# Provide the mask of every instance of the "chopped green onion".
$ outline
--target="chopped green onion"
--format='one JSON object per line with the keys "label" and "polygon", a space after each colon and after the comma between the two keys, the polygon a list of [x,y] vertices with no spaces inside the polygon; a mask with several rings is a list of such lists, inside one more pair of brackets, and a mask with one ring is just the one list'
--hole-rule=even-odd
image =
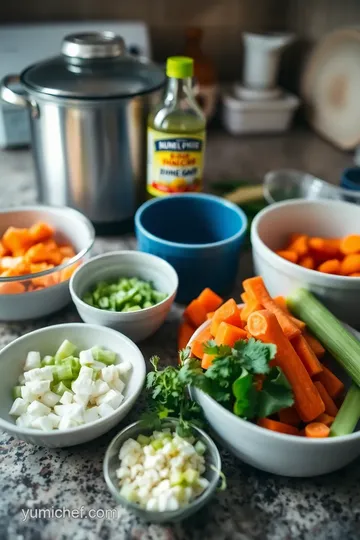
{"label": "chopped green onion", "polygon": [[69,341],[66,338],[60,346],[55,355],[55,362],[56,364],[56,360],[62,360],[68,357],[73,355],[77,351],[77,347]]}
{"label": "chopped green onion", "polygon": [[151,440],[150,437],[144,436],[146,435],[139,434],[137,438],[137,442],[143,446],[147,445],[149,444]]}
{"label": "chopped green onion", "polygon": [[55,360],[53,356],[49,355],[46,355],[41,361],[41,366],[43,367],[56,364],[55,363]]}
{"label": "chopped green onion", "polygon": [[164,445],[162,440],[160,439],[156,439],[150,442],[151,446],[156,450],[160,450]]}
{"label": "chopped green onion", "polygon": [[350,434],[353,432],[360,418],[360,388],[353,384],[350,388],[341,406],[331,427],[330,436],[338,436]]}
{"label": "chopped green onion", "polygon": [[167,293],[156,290],[151,282],[144,281],[134,277],[132,278],[120,278],[109,282],[103,281],[99,282],[89,291],[84,294],[83,301],[90,305],[98,308],[112,311],[127,312],[132,312],[151,307],[164,300],[168,296]]}
{"label": "chopped green onion", "polygon": [[71,390],[71,386],[72,380],[63,380],[56,384],[51,384],[51,390],[55,393],[59,395],[63,395],[65,391],[67,391]]}
{"label": "chopped green onion", "polygon": [[291,311],[298,317],[307,324],[309,328],[321,342],[326,349],[339,363],[344,368],[355,383],[360,387],[360,343],[351,333],[347,331],[336,317],[307,290],[300,288],[287,297],[287,303]]}
{"label": "chopped green onion", "polygon": [[201,441],[200,440],[196,442],[195,447],[196,452],[200,455],[204,455],[205,454],[207,449],[205,444]]}

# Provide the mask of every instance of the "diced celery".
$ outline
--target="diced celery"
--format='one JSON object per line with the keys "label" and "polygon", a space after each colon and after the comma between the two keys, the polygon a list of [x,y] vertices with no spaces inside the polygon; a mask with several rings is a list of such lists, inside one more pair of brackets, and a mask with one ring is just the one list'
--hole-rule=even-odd
{"label": "diced celery", "polygon": [[151,446],[156,450],[160,450],[164,445],[163,440],[159,439],[156,439],[151,442]]}
{"label": "diced celery", "polygon": [[74,374],[72,368],[70,364],[64,364],[60,365],[56,365],[53,372],[53,378],[55,382],[58,382],[62,380],[69,379],[74,379]]}
{"label": "diced celery", "polygon": [[188,469],[183,473],[183,477],[187,484],[191,486],[195,484],[197,481],[199,477],[199,472],[194,469]]}
{"label": "diced celery", "polygon": [[41,366],[44,367],[49,365],[53,365],[55,364],[55,360],[53,356],[49,355],[46,355],[41,361]]}
{"label": "diced celery", "polygon": [[83,296],[82,300],[86,303],[92,306],[94,305],[93,298],[91,293],[87,293]]}
{"label": "diced celery", "polygon": [[98,302],[99,307],[103,309],[108,309],[110,306],[109,298],[107,297],[101,297]]}
{"label": "diced celery", "polygon": [[143,446],[148,445],[150,443],[151,439],[148,437],[144,435],[140,434],[137,438],[137,442]]}
{"label": "diced celery", "polygon": [[51,390],[55,393],[59,395],[63,395],[65,391],[67,391],[71,390],[71,382],[73,381],[67,380],[63,380],[56,384],[52,384],[51,386]]}
{"label": "diced celery", "polygon": [[60,346],[55,355],[55,362],[56,364],[56,360],[61,360],[73,355],[77,351],[77,347],[69,341],[66,338]]}
{"label": "diced celery", "polygon": [[91,350],[94,358],[96,361],[101,362],[107,365],[115,364],[116,362],[116,354],[115,352],[103,349],[97,346],[94,346]]}
{"label": "diced celery", "polygon": [[165,293],[157,291],[153,291],[152,293],[153,301],[154,299],[155,303],[158,303],[164,300],[168,295]]}
{"label": "diced celery", "polygon": [[181,485],[184,481],[184,477],[182,472],[174,470],[171,474],[170,477],[170,482],[171,486]]}
{"label": "diced celery", "polygon": [[201,441],[197,441],[194,447],[196,451],[199,455],[203,455],[205,454],[207,449],[205,444]]}
{"label": "diced celery", "polygon": [[122,312],[133,312],[140,311],[142,309],[141,306],[137,305],[133,305],[135,306],[130,306],[132,307],[122,309]]}
{"label": "diced celery", "polygon": [[152,307],[154,304],[150,301],[145,301],[143,305],[143,307],[144,309]]}
{"label": "diced celery", "polygon": [[331,427],[330,436],[338,436],[350,434],[353,432],[360,418],[360,388],[353,384],[350,388],[341,406]]}
{"label": "diced celery", "polygon": [[12,395],[13,395],[13,399],[21,398],[21,386],[16,386],[12,388],[14,389],[13,390]]}

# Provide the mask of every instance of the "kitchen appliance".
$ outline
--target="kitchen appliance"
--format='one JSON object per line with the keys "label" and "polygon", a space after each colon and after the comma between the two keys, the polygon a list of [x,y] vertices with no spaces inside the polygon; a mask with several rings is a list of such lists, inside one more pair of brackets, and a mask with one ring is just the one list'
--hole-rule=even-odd
{"label": "kitchen appliance", "polygon": [[[7,75],[1,83],[0,94],[3,100],[28,110],[30,121],[40,201],[52,205],[65,205],[77,208],[98,224],[123,221],[132,217],[136,208],[145,196],[146,138],[146,120],[149,108],[158,91],[165,84],[165,74],[162,68],[143,58],[137,58],[127,53],[123,39],[110,31],[69,35],[63,39],[61,55],[34,64],[23,71],[20,75]],[[21,85],[22,92],[13,89],[12,84]]]}
{"label": "kitchen appliance", "polygon": [[[145,23],[138,21],[91,21],[87,22],[64,22],[60,23],[0,25],[0,79],[9,73],[20,73],[28,66],[58,53],[65,35],[81,32],[110,31],[122,36],[128,51],[132,54],[145,57],[151,59],[152,55],[149,32]],[[11,104],[0,101],[0,148],[12,148],[29,145],[31,141],[30,124],[27,111]]]}

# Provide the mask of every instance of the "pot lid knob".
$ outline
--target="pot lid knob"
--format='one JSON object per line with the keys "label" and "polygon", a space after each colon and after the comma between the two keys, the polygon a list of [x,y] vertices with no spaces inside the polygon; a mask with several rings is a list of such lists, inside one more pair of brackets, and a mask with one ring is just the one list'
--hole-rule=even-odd
{"label": "pot lid knob", "polygon": [[68,58],[71,62],[71,59],[81,59],[112,58],[122,56],[126,51],[125,44],[123,38],[109,31],[104,31],[102,32],[93,32],[73,34],[66,36],[63,41],[61,50],[62,54]]}

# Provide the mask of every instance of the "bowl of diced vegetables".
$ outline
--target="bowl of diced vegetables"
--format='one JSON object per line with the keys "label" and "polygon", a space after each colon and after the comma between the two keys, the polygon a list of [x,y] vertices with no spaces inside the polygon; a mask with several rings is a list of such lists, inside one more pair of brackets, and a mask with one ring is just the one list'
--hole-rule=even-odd
{"label": "bowl of diced vegetables", "polygon": [[71,299],[68,285],[70,277],[77,267],[89,257],[95,236],[93,227],[88,219],[76,210],[64,207],[39,206],[5,209],[0,212],[0,319],[4,321],[17,321],[38,318],[59,310],[69,303]]}
{"label": "bowl of diced vegetables", "polygon": [[0,351],[0,428],[18,438],[40,446],[59,447],[71,446],[89,441],[108,431],[126,416],[134,404],[142,389],[145,377],[145,362],[142,354],[136,345],[125,336],[113,330],[101,326],[78,323],[70,323],[46,327],[29,333],[15,340]]}
{"label": "bowl of diced vegetables", "polygon": [[143,340],[153,334],[164,322],[175,298],[178,284],[178,278],[176,272],[171,265],[164,260],[150,254],[133,251],[119,251],[103,254],[91,259],[75,271],[70,281],[70,292],[80,316],[85,322],[103,325],[120,331],[136,342]]}
{"label": "bowl of diced vegetables", "polygon": [[[279,475],[305,477],[328,473],[341,468],[360,456],[360,334],[339,320],[308,290],[299,288],[286,297],[270,295],[262,278],[258,276],[243,281],[242,305],[232,298],[226,301],[207,288],[186,307],[179,331],[179,349],[183,349],[187,334],[192,331],[188,346],[180,353],[180,366],[159,370],[157,358],[152,361],[155,371],[147,384],[159,413],[165,408],[175,409],[171,392],[167,387],[170,380],[177,397],[184,384],[190,385],[191,398],[199,404],[209,424],[222,442],[240,459],[260,469]],[[202,420],[193,402],[184,401],[178,409],[186,412],[188,421]]]}
{"label": "bowl of diced vegetables", "polygon": [[302,200],[290,200],[271,205],[263,210],[254,218],[251,229],[251,238],[255,271],[264,278],[265,283],[272,295],[288,294],[298,287],[305,287],[318,296],[321,300],[338,318],[360,330],[360,311],[358,307],[358,300],[360,293],[360,206],[343,201],[327,200],[306,201]]}
{"label": "bowl of diced vegetables", "polygon": [[219,485],[221,470],[221,459],[215,444],[204,431],[195,426],[191,426],[191,435],[181,436],[177,433],[179,420],[168,418],[161,421],[155,430],[143,421],[139,421],[127,427],[114,438],[107,450],[104,461],[104,476],[110,491],[117,502],[127,507],[144,520],[158,523],[175,522],[185,519],[203,507],[214,494]]}

